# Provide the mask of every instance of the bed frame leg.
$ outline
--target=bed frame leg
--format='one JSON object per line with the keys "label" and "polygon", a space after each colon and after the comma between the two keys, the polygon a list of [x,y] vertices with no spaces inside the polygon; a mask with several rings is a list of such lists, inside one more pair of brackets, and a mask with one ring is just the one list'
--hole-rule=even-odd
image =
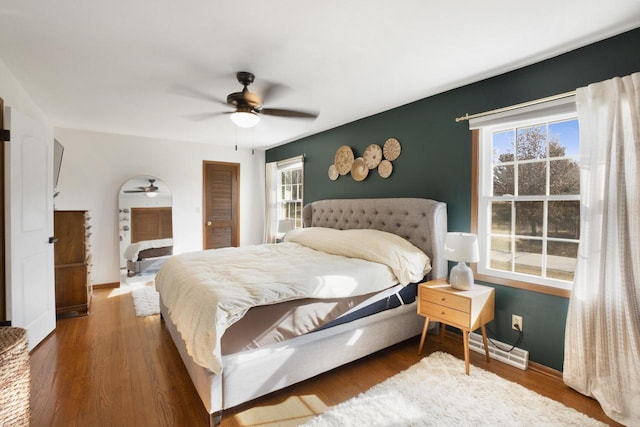
{"label": "bed frame leg", "polygon": [[213,413],[209,414],[209,423],[210,427],[216,427],[220,425],[221,424],[222,416],[222,411],[220,411]]}

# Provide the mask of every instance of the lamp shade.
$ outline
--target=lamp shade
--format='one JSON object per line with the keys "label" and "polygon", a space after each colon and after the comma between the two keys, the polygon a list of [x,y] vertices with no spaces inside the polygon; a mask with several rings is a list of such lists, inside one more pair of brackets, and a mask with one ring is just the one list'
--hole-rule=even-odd
{"label": "lamp shade", "polygon": [[454,289],[463,290],[468,290],[472,288],[474,282],[472,270],[466,264],[466,262],[479,262],[479,254],[477,241],[477,237],[475,234],[455,232],[446,233],[444,248],[444,257],[449,260],[459,262],[452,269],[450,273],[449,282]]}
{"label": "lamp shade", "polygon": [[444,257],[450,261],[465,262],[479,262],[479,254],[476,234],[456,232],[450,232],[446,234],[444,248]]}
{"label": "lamp shade", "polygon": [[236,111],[230,115],[230,119],[231,119],[233,123],[240,127],[245,128],[249,128],[253,127],[259,123],[260,118],[257,114],[253,112],[243,111]]}
{"label": "lamp shade", "polygon": [[283,234],[285,234],[290,231],[294,229],[294,224],[293,219],[283,219],[278,221],[278,233]]}

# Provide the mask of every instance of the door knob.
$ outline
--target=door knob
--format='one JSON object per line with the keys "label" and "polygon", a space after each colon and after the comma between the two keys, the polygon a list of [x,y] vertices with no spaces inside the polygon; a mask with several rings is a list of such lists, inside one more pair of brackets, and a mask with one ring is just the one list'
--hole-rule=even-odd
{"label": "door knob", "polygon": [[52,236],[50,238],[49,236],[48,243],[51,244],[55,243],[59,240],[56,237]]}
{"label": "door knob", "polygon": [[212,224],[212,222],[211,221],[207,221],[207,226],[211,226]]}

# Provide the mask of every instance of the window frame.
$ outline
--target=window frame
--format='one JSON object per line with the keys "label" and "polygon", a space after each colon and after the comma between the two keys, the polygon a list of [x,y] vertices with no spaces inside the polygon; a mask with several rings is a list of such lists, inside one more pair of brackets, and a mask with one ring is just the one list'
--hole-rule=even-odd
{"label": "window frame", "polygon": [[[546,123],[565,120],[578,119],[575,110],[568,112],[554,112],[545,114],[544,110],[532,117],[512,119],[499,124],[491,123],[472,128],[472,168],[471,231],[477,235],[483,260],[472,267],[476,279],[493,283],[564,297],[570,297],[573,283],[556,279],[531,276],[520,273],[490,269],[488,265],[490,260],[487,250],[490,230],[481,230],[481,222],[490,226],[488,219],[488,206],[494,199],[490,196],[485,197],[488,186],[493,186],[492,173],[494,164],[490,144],[483,144],[482,137],[484,132],[489,133],[505,127],[520,128],[533,124]],[[538,198],[552,201],[558,197],[551,195],[546,195]],[[580,196],[561,196],[563,200],[571,199],[580,201]],[[483,165],[488,168],[489,172],[483,172]],[[513,197],[505,200],[512,201]]]}

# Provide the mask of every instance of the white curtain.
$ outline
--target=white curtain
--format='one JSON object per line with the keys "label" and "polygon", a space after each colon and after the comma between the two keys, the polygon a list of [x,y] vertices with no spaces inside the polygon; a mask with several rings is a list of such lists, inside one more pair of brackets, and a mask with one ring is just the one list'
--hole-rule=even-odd
{"label": "white curtain", "polygon": [[277,202],[278,180],[279,173],[277,162],[266,163],[265,190],[266,197],[265,198],[266,203],[265,210],[264,243],[275,243],[277,238]]}
{"label": "white curtain", "polygon": [[640,72],[623,78],[617,78],[578,89],[576,99],[580,127],[581,163],[581,243],[579,247],[574,286],[569,305],[566,328],[563,375],[565,383],[579,392],[597,398],[607,416],[625,425],[640,425]]}

